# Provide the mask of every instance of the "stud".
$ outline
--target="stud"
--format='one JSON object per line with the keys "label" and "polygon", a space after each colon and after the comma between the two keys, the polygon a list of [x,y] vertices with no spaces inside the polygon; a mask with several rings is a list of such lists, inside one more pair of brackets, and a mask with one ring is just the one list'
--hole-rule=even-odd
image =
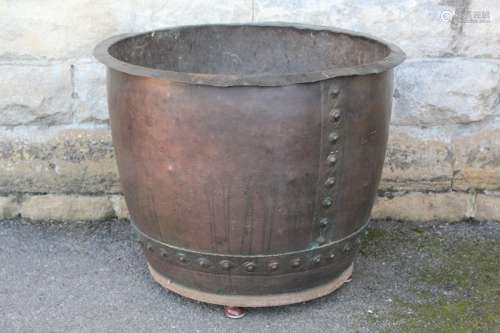
{"label": "stud", "polygon": [[198,261],[198,263],[202,268],[206,268],[210,267],[210,263],[209,260],[208,260],[204,258],[200,258]]}
{"label": "stud", "polygon": [[279,268],[279,263],[276,261],[273,261],[269,262],[267,266],[269,270],[274,271]]}
{"label": "stud", "polygon": [[221,261],[220,261],[219,265],[225,270],[229,270],[231,269],[233,265],[231,261],[227,260],[223,260]]}
{"label": "stud", "polygon": [[330,178],[327,178],[325,182],[325,186],[328,188],[331,188],[334,184],[335,186],[336,180],[334,177],[328,177]]}
{"label": "stud", "polygon": [[328,141],[332,144],[336,143],[338,141],[339,137],[339,135],[335,132],[331,132],[328,136]]}
{"label": "stud", "polygon": [[325,197],[327,198],[324,198],[322,202],[322,206],[325,208],[328,208],[332,206],[333,202],[331,198],[329,197]]}
{"label": "stud", "polygon": [[188,260],[185,254],[179,253],[178,256],[178,261],[184,264],[185,264],[189,261]]}
{"label": "stud", "polygon": [[290,262],[292,267],[296,268],[300,266],[302,262],[300,258],[295,258],[290,261],[292,262]]}
{"label": "stud", "polygon": [[349,252],[351,249],[351,248],[350,244],[345,244],[343,248],[344,253],[345,252]]}
{"label": "stud", "polygon": [[339,109],[335,108],[331,110],[329,114],[329,120],[332,122],[336,122],[340,119],[341,113]]}
{"label": "stud", "polygon": [[334,166],[336,164],[337,160],[336,154],[332,152],[332,153],[329,154],[327,158],[327,162],[329,165],[330,166]]}
{"label": "stud", "polygon": [[335,98],[336,97],[339,95],[340,91],[341,90],[337,87],[331,87],[330,92],[331,97]]}
{"label": "stud", "polygon": [[255,271],[256,267],[256,264],[253,262],[246,262],[242,265],[244,265],[245,269],[247,272],[251,272]]}

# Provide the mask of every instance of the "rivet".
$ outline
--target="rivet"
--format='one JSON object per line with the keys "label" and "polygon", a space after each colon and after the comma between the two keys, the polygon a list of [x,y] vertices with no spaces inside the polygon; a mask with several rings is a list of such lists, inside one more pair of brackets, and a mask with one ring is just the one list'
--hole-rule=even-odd
{"label": "rivet", "polygon": [[231,261],[227,260],[223,260],[222,261],[221,260],[219,264],[224,270],[228,270],[231,269],[233,265]]}
{"label": "rivet", "polygon": [[319,223],[321,227],[325,227],[329,224],[329,220],[327,218],[324,218],[320,219]]}
{"label": "rivet", "polygon": [[344,253],[345,252],[349,252],[351,249],[351,248],[350,244],[345,244],[343,248]]}
{"label": "rivet", "polygon": [[267,265],[269,270],[273,271],[277,269],[278,269],[279,265],[280,264],[276,261],[272,261],[267,264],[269,265]]}
{"label": "rivet", "polygon": [[179,255],[178,253],[178,258],[179,262],[183,263],[184,264],[188,262],[188,260],[185,254],[180,253]]}
{"label": "rivet", "polygon": [[245,268],[246,271],[251,272],[255,271],[256,267],[256,264],[253,262],[247,262],[243,264]]}
{"label": "rivet", "polygon": [[337,87],[332,87],[330,90],[330,95],[333,97],[337,97],[339,95],[340,89]]}
{"label": "rivet", "polygon": [[202,268],[206,268],[210,267],[210,263],[209,260],[208,260],[204,258],[200,258],[199,260],[198,258],[198,263]]}
{"label": "rivet", "polygon": [[296,268],[300,266],[301,264],[302,263],[300,258],[294,258],[296,259],[292,259],[291,262],[290,261],[292,267]]}
{"label": "rivet", "polygon": [[152,251],[154,250],[154,248],[152,244],[151,243],[147,243],[146,246],[147,250]]}
{"label": "rivet", "polygon": [[341,113],[339,109],[335,108],[331,110],[329,114],[329,119],[331,122],[335,122],[339,120],[341,115]]}
{"label": "rivet", "polygon": [[332,144],[336,143],[338,141],[339,137],[339,135],[335,132],[331,132],[328,136],[328,141]]}
{"label": "rivet", "polygon": [[328,208],[332,206],[333,202],[331,198],[329,197],[325,197],[327,198],[324,198],[322,202],[322,206],[325,208]]}
{"label": "rivet", "polygon": [[321,255],[317,255],[313,257],[312,260],[313,264],[319,264],[321,261]]}
{"label": "rivet", "polygon": [[337,160],[336,154],[332,152],[332,153],[329,154],[327,158],[327,162],[330,166],[334,166],[336,164]]}
{"label": "rivet", "polygon": [[322,245],[326,243],[326,241],[325,237],[321,236],[319,236],[316,240],[320,246],[321,245]]}
{"label": "rivet", "polygon": [[326,179],[325,184],[326,187],[330,188],[336,183],[336,179],[334,177],[330,177]]}
{"label": "rivet", "polygon": [[163,257],[168,257],[168,253],[165,249],[161,249],[160,251],[160,255]]}

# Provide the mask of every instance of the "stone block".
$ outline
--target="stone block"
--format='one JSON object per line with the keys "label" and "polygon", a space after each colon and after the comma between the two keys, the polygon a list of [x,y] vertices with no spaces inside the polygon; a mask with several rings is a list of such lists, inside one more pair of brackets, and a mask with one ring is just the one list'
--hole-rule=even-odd
{"label": "stone block", "polygon": [[69,65],[63,64],[41,65],[10,65],[2,64],[0,68],[2,72],[0,79],[0,109],[1,113],[0,124],[4,126],[36,125],[43,126],[68,123],[72,120],[71,78]]}
{"label": "stone block", "polygon": [[446,191],[451,189],[452,167],[452,155],[450,145],[450,139],[447,133],[437,129],[422,129],[405,126],[391,126],[387,151],[380,188],[383,191]]}
{"label": "stone block", "polygon": [[468,9],[468,13],[464,21],[462,28],[463,29],[458,42],[458,52],[463,55],[484,58],[493,58],[500,59],[500,2],[493,0],[471,0]]}
{"label": "stone block", "polygon": [[134,31],[143,31],[161,28],[170,26],[215,23],[252,22],[252,0],[234,0],[230,1],[224,0],[211,0],[213,1],[199,0],[186,1],[180,0],[169,1],[157,0],[143,0],[135,2],[136,16],[134,26]]}
{"label": "stone block", "polygon": [[139,3],[134,8],[131,1],[123,1],[105,0],[101,1],[81,0],[66,0],[62,1],[54,0],[25,0],[21,1],[0,1],[0,12],[6,19],[0,20],[0,58],[6,60],[48,60],[73,58],[91,56],[94,46],[100,41],[105,38],[118,33],[130,32],[134,23],[136,14],[135,9],[142,10]]}
{"label": "stone block", "polygon": [[466,124],[483,120],[495,114],[500,114],[500,105],[498,101],[500,90],[500,62],[483,60],[461,59],[436,59],[408,61],[396,69],[394,100],[394,108],[391,123],[399,125],[432,126],[444,126],[454,124]]}
{"label": "stone block", "polygon": [[476,198],[476,213],[475,217],[480,220],[489,220],[500,221],[500,194],[496,193],[497,194],[484,195],[486,194],[478,194]]}
{"label": "stone block", "polygon": [[459,128],[454,135],[452,139],[452,143],[455,156],[453,185],[453,189],[465,191],[473,189],[488,190],[496,190],[500,189],[500,121],[493,118],[489,124],[481,124],[467,128]]}
{"label": "stone block", "polygon": [[446,4],[441,1],[414,1],[410,0],[396,1],[385,1],[345,0],[336,1],[324,0],[255,0],[255,20],[259,22],[268,21],[284,21],[333,26],[368,33],[398,44],[410,57],[437,56],[448,53],[449,46],[453,39],[453,31],[449,22],[441,18],[441,12],[453,10],[455,6]]}
{"label": "stone block", "polygon": [[72,65],[74,87],[73,98],[75,99],[74,118],[75,122],[82,123],[109,123],[109,118],[107,104],[106,79],[106,70],[105,66],[99,63],[91,62],[78,62]]}
{"label": "stone block", "polygon": [[9,219],[14,218],[19,215],[20,205],[16,197],[16,196],[11,195],[9,196],[1,196],[0,199],[0,219]]}
{"label": "stone block", "polygon": [[409,221],[430,221],[439,220],[452,222],[453,221],[459,221],[465,219],[474,215],[473,206],[473,198],[471,194],[454,192],[442,193],[420,193],[416,192],[392,197],[379,197],[376,202],[372,212],[372,218],[379,219],[383,219],[388,218]]}
{"label": "stone block", "polygon": [[107,127],[82,128],[52,127],[47,129],[28,127],[19,127],[12,130],[4,130],[0,132],[0,193],[84,193],[88,194],[105,193],[116,193],[120,191],[110,132]]}
{"label": "stone block", "polygon": [[111,202],[107,196],[92,196],[70,195],[62,195],[49,194],[45,195],[40,195],[28,196],[22,204],[21,211],[21,217],[32,220],[76,221],[97,220],[102,220],[114,217],[114,212]]}
{"label": "stone block", "polygon": [[115,215],[117,218],[122,219],[130,218],[130,215],[124,198],[123,195],[113,195],[109,197],[112,203]]}

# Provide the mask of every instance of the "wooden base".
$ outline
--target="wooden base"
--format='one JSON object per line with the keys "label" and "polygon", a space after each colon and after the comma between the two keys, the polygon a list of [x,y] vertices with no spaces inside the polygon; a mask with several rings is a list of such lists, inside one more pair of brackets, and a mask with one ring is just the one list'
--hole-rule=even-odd
{"label": "wooden base", "polygon": [[186,287],[174,282],[157,272],[149,264],[148,266],[153,279],[163,287],[182,296],[202,302],[226,306],[249,307],[261,307],[278,306],[304,302],[324,296],[331,293],[342,286],[352,275],[353,265],[351,264],[339,277],[323,285],[308,289],[296,292],[279,294],[263,295],[258,296],[252,295],[222,295],[201,291]]}

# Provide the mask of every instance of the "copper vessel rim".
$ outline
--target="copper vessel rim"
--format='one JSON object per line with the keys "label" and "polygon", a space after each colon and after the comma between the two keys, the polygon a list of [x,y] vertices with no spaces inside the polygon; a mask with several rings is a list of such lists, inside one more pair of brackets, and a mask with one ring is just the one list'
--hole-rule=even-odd
{"label": "copper vessel rim", "polygon": [[[396,45],[365,33],[361,33],[343,29],[325,26],[277,22],[266,22],[264,23],[186,25],[152,30],[146,32],[121,34],[109,38],[99,43],[94,50],[94,56],[101,62],[110,68],[121,72],[137,76],[151,77],[188,84],[228,87],[229,86],[282,86],[295,84],[316,82],[337,77],[376,74],[384,72],[396,66],[404,61],[406,57],[405,53]],[[296,73],[285,73],[281,74],[271,73],[245,74],[208,74],[183,72],[158,69],[132,64],[118,59],[109,53],[109,48],[120,41],[134,37],[165,30],[199,27],[225,27],[223,26],[234,27],[252,26],[259,27],[277,27],[301,30],[326,31],[343,34],[370,40],[385,46],[388,50],[388,55],[377,61],[355,66],[338,67],[319,71]]]}

